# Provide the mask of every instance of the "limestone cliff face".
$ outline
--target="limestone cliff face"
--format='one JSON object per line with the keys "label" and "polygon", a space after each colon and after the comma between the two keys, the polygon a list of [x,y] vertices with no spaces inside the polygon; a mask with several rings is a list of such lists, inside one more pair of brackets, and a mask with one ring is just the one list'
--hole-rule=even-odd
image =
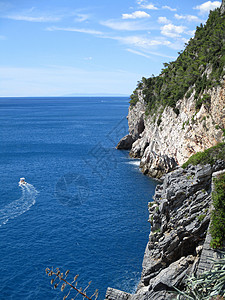
{"label": "limestone cliff face", "polygon": [[197,152],[202,151],[224,140],[223,131],[225,127],[225,82],[221,85],[206,92],[211,95],[211,105],[209,109],[206,106],[202,105],[199,111],[196,111],[195,105],[194,92],[188,99],[184,98],[177,102],[176,108],[179,112],[178,116],[171,107],[166,107],[163,112],[160,119],[154,115],[150,116],[145,116],[145,105],[141,91],[139,91],[139,100],[135,106],[129,108],[128,120],[129,128],[129,133],[128,137],[132,137],[130,156],[141,158],[140,166],[143,172],[153,177],[159,178],[165,173],[169,172],[177,165],[182,165],[189,157]]}

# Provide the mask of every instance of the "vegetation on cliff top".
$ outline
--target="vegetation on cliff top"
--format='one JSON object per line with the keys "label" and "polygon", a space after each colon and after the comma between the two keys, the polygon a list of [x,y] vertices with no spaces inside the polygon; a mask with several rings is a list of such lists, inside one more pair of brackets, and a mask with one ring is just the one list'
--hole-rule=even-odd
{"label": "vegetation on cliff top", "polygon": [[208,106],[210,106],[210,95],[207,94],[207,90],[220,84],[222,78],[225,74],[225,14],[221,14],[220,8],[215,10],[211,11],[208,19],[205,25],[200,25],[196,30],[195,37],[190,39],[186,46],[185,50],[180,52],[178,57],[175,62],[165,63],[160,75],[155,77],[154,75],[147,79],[143,77],[142,81],[138,82],[137,87],[131,96],[130,102],[131,106],[136,104],[138,100],[138,90],[142,90],[147,109],[146,110],[147,114],[156,112],[159,107],[171,106],[175,109],[177,101],[184,97],[189,98],[192,93],[193,93],[196,100],[196,109],[199,109],[203,103]]}
{"label": "vegetation on cliff top", "polygon": [[190,157],[182,166],[184,168],[191,164],[194,165],[200,164],[202,165],[209,164],[213,165],[217,160],[225,160],[225,143],[220,143],[215,146],[210,148],[202,152],[198,152]]}

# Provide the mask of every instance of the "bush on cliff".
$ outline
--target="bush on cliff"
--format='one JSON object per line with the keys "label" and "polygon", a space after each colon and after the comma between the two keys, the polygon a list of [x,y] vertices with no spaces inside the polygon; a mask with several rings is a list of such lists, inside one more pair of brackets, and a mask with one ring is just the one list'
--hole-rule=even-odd
{"label": "bush on cliff", "polygon": [[209,164],[213,165],[217,160],[225,160],[225,143],[220,143],[215,146],[208,149],[203,152],[198,152],[190,157],[187,162],[182,165],[183,168],[185,168],[189,165],[195,165],[200,164],[202,165]]}
{"label": "bush on cliff", "polygon": [[221,175],[214,179],[214,187],[215,189],[212,195],[214,210],[212,211],[211,220],[210,232],[212,237],[212,239],[210,244],[212,248],[221,248],[223,245],[224,240],[225,242],[225,174],[221,174]]}
{"label": "bush on cliff", "polygon": [[210,97],[205,92],[209,89],[220,84],[221,79],[225,73],[224,69],[225,65],[225,14],[222,14],[219,8],[211,12],[205,25],[200,25],[196,30],[195,37],[190,39],[184,50],[180,52],[178,57],[176,60],[169,63],[165,63],[160,75],[151,77],[147,79],[143,77],[142,81],[138,82],[137,88],[131,96],[131,105],[135,104],[137,100],[137,90],[142,90],[147,109],[151,114],[155,113],[160,106],[170,106],[174,108],[178,100],[182,99],[185,95],[189,99],[191,89],[194,93],[194,97],[196,100],[196,109],[199,109],[202,104],[203,103],[210,107]]}

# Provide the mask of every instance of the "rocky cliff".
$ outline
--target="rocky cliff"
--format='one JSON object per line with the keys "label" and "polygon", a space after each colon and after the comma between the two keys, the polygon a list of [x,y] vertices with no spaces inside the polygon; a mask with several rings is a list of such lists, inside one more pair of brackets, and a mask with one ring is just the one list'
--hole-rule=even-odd
{"label": "rocky cliff", "polygon": [[[224,149],[220,160],[214,157],[207,166],[190,166],[184,169],[179,166],[184,163],[194,154],[209,148],[225,140],[225,56],[223,50],[225,46],[225,0],[223,0],[221,8],[211,12],[207,24],[198,26],[194,38],[190,40],[185,50],[180,54],[175,62],[169,63],[159,76],[147,79],[143,78],[131,96],[131,103],[128,115],[129,134],[122,139],[117,146],[118,149],[129,149],[131,157],[140,158],[140,167],[143,173],[153,177],[160,178],[161,183],[156,188],[153,202],[149,202],[149,220],[151,224],[151,231],[144,256],[141,280],[134,295],[124,292],[108,288],[105,299],[110,300],[150,300],[173,299],[170,293],[174,286],[182,289],[184,285],[184,279],[189,274],[199,274],[210,266],[209,257],[217,256],[217,252],[209,248],[210,235],[208,230],[212,205],[211,201],[212,181],[213,176],[217,176],[217,172],[225,169]],[[211,156],[215,156],[213,150]]]}
{"label": "rocky cliff", "polygon": [[153,199],[154,201],[149,203],[149,220],[151,224],[151,231],[144,256],[141,280],[137,290],[134,295],[112,289],[107,289],[106,300],[149,300],[174,299],[174,295],[170,293],[174,286],[182,289],[185,277],[190,274],[194,274],[199,273],[210,267],[209,257],[213,257],[217,252],[209,248],[209,240],[205,241],[210,220],[211,200],[211,191],[212,177],[217,175],[218,171],[225,168],[225,161],[218,161],[212,166],[208,165],[202,166],[190,166],[186,169],[179,168],[165,175],[162,179],[162,183],[157,186]]}
{"label": "rocky cliff", "polygon": [[[171,62],[162,72],[159,76],[147,79],[143,78],[142,82],[139,83],[137,88],[131,96],[131,103],[128,115],[129,134],[121,140],[117,146],[118,149],[130,149],[130,156],[141,159],[140,166],[144,174],[154,177],[160,178],[163,174],[168,172],[178,165],[182,165],[191,155],[215,145],[219,142],[224,141],[225,125],[225,57],[221,49],[225,47],[225,1],[223,0],[222,7],[211,14],[205,26],[201,25],[196,31],[195,39],[191,39],[185,50],[180,54],[175,62]],[[214,44],[209,44],[211,40],[215,40]]]}
{"label": "rocky cliff", "polygon": [[[152,177],[156,177],[160,178],[163,174],[168,172],[178,165],[182,165],[189,157],[197,152],[202,151],[224,140],[223,129],[225,126],[225,83],[220,86],[216,87],[209,91],[211,98],[211,106],[208,110],[204,104],[197,112],[195,106],[194,92],[188,99],[184,98],[177,102],[176,108],[180,110],[178,116],[171,107],[166,107],[160,117],[160,124],[155,116],[145,116],[145,104],[140,91],[139,96],[139,100],[135,106],[129,108],[128,120],[129,128],[129,135],[124,139],[132,141],[130,145],[131,149],[130,154],[131,157],[141,158],[140,166],[144,174],[147,174]],[[121,141],[117,147],[121,149]]]}

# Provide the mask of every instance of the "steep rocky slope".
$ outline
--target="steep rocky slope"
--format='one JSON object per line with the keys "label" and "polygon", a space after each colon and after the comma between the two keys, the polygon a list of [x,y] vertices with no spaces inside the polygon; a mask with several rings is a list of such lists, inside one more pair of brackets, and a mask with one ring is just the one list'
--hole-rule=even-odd
{"label": "steep rocky slope", "polygon": [[[130,154],[131,157],[141,158],[140,166],[143,172],[150,176],[159,178],[165,173],[182,164],[193,154],[197,152],[202,151],[224,140],[225,126],[225,56],[223,50],[225,47],[225,17],[224,13],[225,1],[223,1],[221,8],[211,13],[208,21],[205,26],[202,25],[197,29],[195,38],[191,39],[185,50],[179,55],[176,61],[166,65],[166,67],[159,76],[147,79],[143,78],[139,83],[137,88],[131,96],[131,103],[128,116],[129,134],[121,140],[117,146],[118,149],[131,149]],[[209,44],[212,39],[214,44]],[[207,44],[211,47],[207,49]]]}
{"label": "steep rocky slope", "polygon": [[[180,112],[178,117],[172,107],[166,107],[161,116],[161,121],[159,125],[158,119],[154,120],[155,116],[150,116],[146,118],[144,112],[144,102],[142,96],[134,107],[129,109],[128,122],[129,122],[130,134],[135,141],[132,144],[130,156],[141,158],[140,166],[145,174],[159,178],[165,173],[172,170],[177,165],[182,165],[189,157],[197,152],[202,151],[224,140],[223,131],[222,129],[225,128],[225,87],[223,83],[223,86],[214,88],[210,91],[211,95],[211,106],[208,110],[203,104],[198,112],[195,110],[195,100],[192,94],[190,98],[179,100],[176,106]],[[142,134],[141,132],[134,128],[143,128]],[[139,132],[139,138],[135,140],[138,135]]]}
{"label": "steep rocky slope", "polygon": [[156,189],[153,202],[149,203],[149,220],[151,224],[151,231],[144,256],[141,280],[134,295],[110,288],[107,291],[105,299],[110,300],[149,300],[174,299],[170,292],[174,286],[182,289],[184,285],[184,279],[189,274],[198,274],[211,266],[209,259],[218,253],[209,247],[210,238],[209,227],[212,204],[211,198],[212,186],[212,178],[225,170],[225,156],[220,160],[215,159],[207,165],[190,166],[185,169],[179,167],[192,155],[224,141],[225,137],[225,13],[225,0],[223,0],[220,8],[211,13],[206,25],[198,27],[194,38],[190,40],[185,50],[180,53],[176,61],[165,65],[166,67],[159,76],[146,79],[144,77],[131,96],[131,103],[128,116],[129,134],[122,139],[117,146],[118,149],[129,149],[131,157],[140,158],[140,166],[144,174],[154,177],[160,178],[161,182]]}
{"label": "steep rocky slope", "polygon": [[[175,286],[182,289],[185,277],[190,274],[195,274],[204,271],[204,266],[209,267],[210,263],[208,256],[213,257],[215,251],[211,249],[205,244],[205,240],[210,220],[211,202],[211,191],[212,177],[217,175],[218,171],[225,169],[225,161],[218,161],[212,166],[208,165],[202,166],[190,166],[185,169],[179,168],[165,175],[162,179],[162,183],[157,186],[153,200],[155,201],[149,203],[149,220],[151,224],[151,232],[144,256],[141,280],[135,294],[133,295],[112,289],[108,289],[105,299],[112,300],[121,300],[125,299],[134,300],[150,300],[171,299],[175,298],[169,292]],[[199,265],[200,259],[202,263]]]}

